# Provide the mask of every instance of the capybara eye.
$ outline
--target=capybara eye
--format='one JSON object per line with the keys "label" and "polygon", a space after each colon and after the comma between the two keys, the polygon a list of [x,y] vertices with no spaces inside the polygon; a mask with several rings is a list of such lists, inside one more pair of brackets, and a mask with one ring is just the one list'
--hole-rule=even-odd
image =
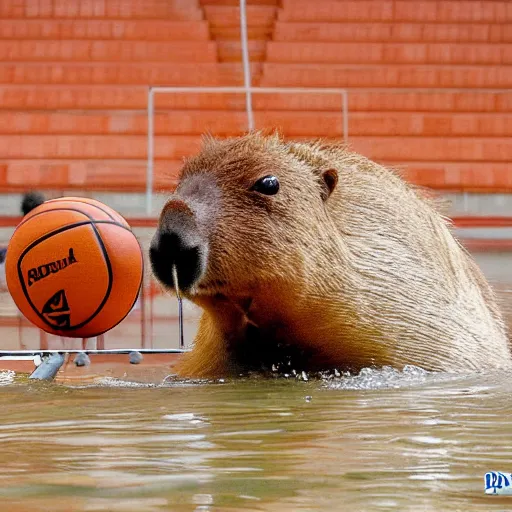
{"label": "capybara eye", "polygon": [[280,185],[278,179],[274,176],[270,175],[262,178],[257,181],[253,186],[251,190],[267,195],[275,195],[279,190]]}

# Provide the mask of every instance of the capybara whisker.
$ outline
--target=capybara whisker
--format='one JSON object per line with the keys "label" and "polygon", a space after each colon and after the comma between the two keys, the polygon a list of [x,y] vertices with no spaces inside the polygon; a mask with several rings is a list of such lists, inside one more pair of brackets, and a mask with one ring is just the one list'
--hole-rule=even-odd
{"label": "capybara whisker", "polygon": [[185,344],[184,345],[183,322],[183,311],[182,298],[180,290],[179,285],[177,270],[177,266],[173,264],[172,268],[172,272],[175,290],[178,302],[178,306],[179,318],[178,317],[179,325],[179,340],[180,348],[184,348]]}

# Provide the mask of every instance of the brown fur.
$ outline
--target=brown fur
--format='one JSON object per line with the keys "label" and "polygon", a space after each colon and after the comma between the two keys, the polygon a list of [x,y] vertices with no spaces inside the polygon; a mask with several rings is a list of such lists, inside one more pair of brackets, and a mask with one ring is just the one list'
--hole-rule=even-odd
{"label": "brown fur", "polygon": [[[274,347],[283,346],[295,356],[294,364],[306,369],[334,368],[357,369],[371,365],[390,365],[400,368],[409,363],[430,370],[456,371],[511,367],[511,359],[504,326],[493,292],[475,263],[452,235],[447,222],[432,206],[431,201],[405,182],[396,173],[338,145],[285,142],[277,136],[252,135],[221,141],[208,138],[200,154],[186,162],[175,197],[184,200],[194,213],[199,228],[208,240],[207,271],[187,297],[204,309],[194,348],[176,369],[183,376],[215,376],[257,365],[281,354]],[[278,176],[281,187],[278,195],[268,197],[248,190],[257,179],[269,174]],[[324,179],[325,172],[339,178],[332,194]]]}

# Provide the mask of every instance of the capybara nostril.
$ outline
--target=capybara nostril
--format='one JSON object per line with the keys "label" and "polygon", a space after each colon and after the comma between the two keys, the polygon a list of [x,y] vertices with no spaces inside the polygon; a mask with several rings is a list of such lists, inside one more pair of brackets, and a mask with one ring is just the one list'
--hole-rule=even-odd
{"label": "capybara nostril", "polygon": [[185,244],[183,238],[176,232],[158,230],[154,237],[150,247],[149,255],[153,272],[156,278],[165,285],[171,288],[175,287],[172,270],[173,266],[176,266],[180,290],[188,291],[200,278],[203,274],[205,269],[205,248],[200,245],[195,245],[189,246]]}

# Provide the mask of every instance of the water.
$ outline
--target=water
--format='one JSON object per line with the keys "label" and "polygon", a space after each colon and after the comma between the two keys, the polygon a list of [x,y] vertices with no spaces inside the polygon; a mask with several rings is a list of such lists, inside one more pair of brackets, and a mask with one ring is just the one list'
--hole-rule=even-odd
{"label": "water", "polygon": [[460,376],[434,375],[412,368],[401,373],[391,370],[366,370],[356,377],[332,377],[328,380],[261,379],[189,384],[171,383],[164,386],[146,386],[109,380],[98,386],[81,387],[20,381],[5,372],[0,379],[0,468],[0,503],[5,511],[112,511],[295,511],[438,511],[511,510],[512,497],[486,496],[483,491],[484,472],[491,470],[512,471],[512,379],[506,374]]}

